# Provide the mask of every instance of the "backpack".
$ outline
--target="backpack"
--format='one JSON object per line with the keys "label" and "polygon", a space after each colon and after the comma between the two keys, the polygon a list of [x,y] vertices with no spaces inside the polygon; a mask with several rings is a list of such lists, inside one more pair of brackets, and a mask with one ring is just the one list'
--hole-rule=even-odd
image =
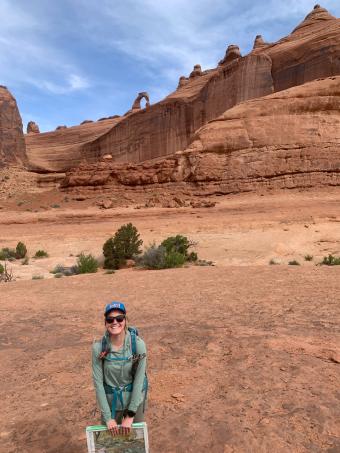
{"label": "backpack", "polygon": [[[132,357],[125,359],[128,360],[132,359],[132,371],[131,369],[132,378],[134,379],[139,363],[146,355],[145,353],[141,354],[137,354],[137,336],[139,336],[138,329],[135,327],[128,326],[128,331],[130,332],[131,342]],[[102,364],[104,367],[104,362],[105,358],[109,352],[110,348],[106,336],[104,335],[101,342],[101,353],[99,357],[102,359]],[[143,412],[145,408],[145,402],[147,397],[148,387],[148,380],[146,372],[145,374],[143,386],[143,391],[145,391],[144,397],[143,408]]]}

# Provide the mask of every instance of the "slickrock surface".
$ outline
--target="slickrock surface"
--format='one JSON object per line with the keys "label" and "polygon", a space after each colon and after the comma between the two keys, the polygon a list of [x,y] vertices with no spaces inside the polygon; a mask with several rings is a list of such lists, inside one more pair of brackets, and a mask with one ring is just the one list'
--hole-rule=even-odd
{"label": "slickrock surface", "polygon": [[340,185],[340,77],[333,77],[312,82],[261,98],[239,104],[197,131],[195,138],[189,148],[170,157],[137,165],[129,164],[102,163],[95,165],[85,164],[69,172],[62,186],[67,189],[79,187],[109,190],[122,190],[127,186],[162,192],[162,185],[169,186],[183,190],[183,182],[186,182],[186,191],[201,194],[215,194],[248,191],[264,188],[287,188],[329,185]]}
{"label": "slickrock surface", "polygon": [[26,155],[22,121],[15,99],[6,87],[0,85],[0,167],[4,167],[10,165],[20,165],[25,164],[27,160]]}
{"label": "slickrock surface", "polygon": [[112,118],[101,121],[86,123],[77,126],[69,127],[59,127],[56,131],[37,134],[29,134],[25,135],[26,148],[27,152],[29,168],[34,171],[53,172],[62,172],[71,167],[78,165],[82,159],[82,146],[87,142],[96,138],[111,128],[119,121],[119,118]]}
{"label": "slickrock surface", "polygon": [[254,51],[255,54],[264,52],[268,54],[272,61],[272,73],[275,92],[319,78],[335,75],[340,75],[340,20],[331,15],[326,9],[317,6],[305,19],[290,35],[276,43]]}
{"label": "slickrock surface", "polygon": [[[99,422],[91,376],[90,354],[92,341],[103,333],[103,306],[113,299],[120,299],[127,303],[130,323],[138,327],[148,346],[148,369],[150,382],[148,415],[151,453],[209,452],[218,453],[320,453],[337,453],[340,446],[339,366],[340,356],[339,302],[340,282],[338,267],[316,266],[328,253],[340,255],[340,189],[328,188],[305,192],[287,191],[264,195],[246,194],[218,197],[219,203],[211,209],[101,209],[87,206],[85,201],[66,200],[56,209],[41,206],[38,213],[25,197],[23,205],[0,210],[1,247],[13,247],[21,239],[27,246],[30,258],[28,265],[22,265],[20,260],[9,264],[18,280],[1,284],[0,353],[1,453],[86,453],[85,426]],[[57,264],[72,266],[81,251],[99,257],[105,240],[126,222],[131,222],[138,228],[145,245],[161,241],[170,235],[183,234],[198,244],[195,248],[200,258],[214,261],[216,266],[151,271],[126,269],[107,276],[101,268],[98,273],[55,279],[50,272]],[[32,258],[37,249],[47,250],[49,257],[41,260]],[[301,266],[286,266],[291,259],[297,259]],[[38,207],[52,198],[39,198]],[[32,275],[45,276],[45,280],[32,280]],[[272,257],[282,265],[268,265]],[[312,262],[303,260],[307,253],[313,256]]]}
{"label": "slickrock surface", "polygon": [[[127,303],[130,321],[138,327],[148,347],[148,366],[150,385],[148,417],[151,452],[173,453],[210,451],[216,453],[273,452],[278,453],[299,452],[303,453],[339,451],[339,324],[339,306],[334,296],[340,292],[340,281],[337,269],[278,266],[174,269],[163,271],[149,271],[123,270],[113,275],[90,275],[4,284],[1,295],[2,369],[1,376],[1,445],[5,453],[86,453],[85,426],[100,422],[91,379],[90,354],[92,341],[103,334],[102,306],[114,297]],[[18,329],[18,322],[25,312],[25,328]]]}

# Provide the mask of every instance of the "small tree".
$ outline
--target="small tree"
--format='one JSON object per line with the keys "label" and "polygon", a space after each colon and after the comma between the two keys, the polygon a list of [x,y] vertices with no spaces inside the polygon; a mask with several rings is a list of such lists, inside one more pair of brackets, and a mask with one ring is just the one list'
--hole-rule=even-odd
{"label": "small tree", "polygon": [[4,266],[0,263],[0,274],[3,274],[5,270]]}
{"label": "small tree", "polygon": [[16,257],[17,259],[21,259],[25,258],[25,257],[27,253],[27,249],[24,243],[19,241],[16,247]]}
{"label": "small tree", "polygon": [[118,269],[125,264],[127,259],[131,259],[142,252],[140,248],[143,243],[138,232],[137,228],[132,225],[132,223],[128,223],[128,224],[121,226],[117,231],[114,236],[106,241],[103,246],[103,252],[105,259],[104,264],[104,268],[109,269]]}
{"label": "small tree", "polygon": [[78,258],[77,263],[78,274],[92,273],[96,273],[98,269],[98,262],[91,254],[87,255],[86,255],[82,252]]}
{"label": "small tree", "polygon": [[162,242],[161,245],[162,246],[166,249],[167,253],[174,252],[180,253],[181,254],[187,258],[188,256],[188,248],[195,244],[194,243],[189,241],[187,237],[180,235],[175,235],[177,236],[173,236],[169,237]]}

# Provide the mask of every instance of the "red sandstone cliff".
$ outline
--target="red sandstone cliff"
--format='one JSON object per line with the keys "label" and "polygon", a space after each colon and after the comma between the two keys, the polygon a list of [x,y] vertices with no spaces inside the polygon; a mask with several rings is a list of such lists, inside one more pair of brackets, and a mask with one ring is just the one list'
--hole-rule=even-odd
{"label": "red sandstone cliff", "polygon": [[11,93],[4,86],[0,86],[0,168],[9,165],[23,165],[27,163],[22,123],[21,117],[15,100]]}
{"label": "red sandstone cliff", "polygon": [[119,121],[119,117],[95,122],[85,122],[81,125],[70,127],[59,127],[56,131],[43,133],[32,133],[25,135],[26,148],[28,159],[28,165],[31,170],[41,172],[62,172],[79,164],[83,158],[81,148],[87,142],[93,140],[110,129]]}
{"label": "red sandstone cliff", "polygon": [[230,46],[224,59],[216,69],[201,73],[194,71],[190,78],[180,81],[180,87],[163,101],[124,119],[115,127],[96,140],[84,146],[84,158],[89,162],[95,162],[101,154],[111,153],[115,161],[128,162],[139,162],[166,155],[185,148],[192,139],[194,132],[204,124],[220,115],[226,110],[243,101],[264,96],[272,92],[289,88],[322,77],[340,75],[340,20],[333,17],[324,8],[316,7],[296,29],[287,37],[274,44],[259,46],[249,55],[241,58],[236,46]]}
{"label": "red sandstone cliff", "polygon": [[197,131],[191,144],[184,152],[178,152],[170,157],[147,162],[139,165],[127,164],[102,163],[95,165],[85,164],[69,172],[62,185],[64,189],[81,188],[122,192],[128,187],[162,193],[166,190],[182,190],[184,181],[187,193],[203,194],[222,194],[254,190],[258,188],[287,188],[329,185],[340,185],[340,76],[315,81],[261,98],[239,104]]}
{"label": "red sandstone cliff", "polygon": [[[340,20],[333,17],[323,8],[316,6],[300,25],[288,36],[273,44],[268,44],[260,37],[256,38],[254,49],[249,55],[242,57],[237,46],[229,46],[225,56],[216,69],[202,72],[200,66],[196,65],[189,78],[181,77],[178,89],[162,101],[142,110],[132,110],[124,117],[96,135],[89,132],[86,140],[67,141],[63,131],[26,137],[28,155],[32,166],[43,171],[63,171],[76,165],[80,162],[96,163],[104,154],[110,154],[116,162],[141,162],[170,154],[186,148],[193,139],[196,130],[234,106],[244,101],[265,96],[273,92],[283,90],[322,77],[340,75]],[[92,126],[84,125],[84,131]]]}

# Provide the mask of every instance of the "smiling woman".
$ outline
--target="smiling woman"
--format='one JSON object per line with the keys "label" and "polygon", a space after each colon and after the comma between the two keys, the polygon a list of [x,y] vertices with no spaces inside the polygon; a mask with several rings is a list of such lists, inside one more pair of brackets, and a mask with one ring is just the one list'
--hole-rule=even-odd
{"label": "smiling woman", "polygon": [[122,302],[112,302],[105,307],[104,314],[106,331],[101,341],[94,342],[92,350],[92,364],[93,380],[98,404],[100,408],[102,419],[102,423],[106,425],[113,435],[119,434],[119,424],[124,434],[128,434],[131,428],[132,422],[143,422],[147,392],[146,363],[146,349],[144,341],[139,337],[136,329],[127,326],[126,309]]}

